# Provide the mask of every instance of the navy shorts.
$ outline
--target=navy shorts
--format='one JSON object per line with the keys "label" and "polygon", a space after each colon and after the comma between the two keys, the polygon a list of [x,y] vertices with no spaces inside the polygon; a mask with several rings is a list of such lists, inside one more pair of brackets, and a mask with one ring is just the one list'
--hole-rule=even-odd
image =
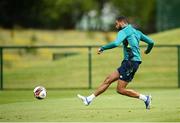
{"label": "navy shorts", "polygon": [[133,78],[135,74],[138,69],[138,68],[141,63],[141,61],[135,61],[123,60],[120,67],[117,69],[120,75],[119,79],[122,80],[127,81],[125,82],[130,82]]}

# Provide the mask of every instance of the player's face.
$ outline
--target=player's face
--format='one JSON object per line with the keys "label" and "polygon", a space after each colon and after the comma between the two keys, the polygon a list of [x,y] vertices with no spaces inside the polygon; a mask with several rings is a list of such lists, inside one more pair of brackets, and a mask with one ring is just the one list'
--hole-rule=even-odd
{"label": "player's face", "polygon": [[116,20],[116,24],[115,27],[119,30],[123,27],[121,26],[122,24],[121,25],[122,22]]}

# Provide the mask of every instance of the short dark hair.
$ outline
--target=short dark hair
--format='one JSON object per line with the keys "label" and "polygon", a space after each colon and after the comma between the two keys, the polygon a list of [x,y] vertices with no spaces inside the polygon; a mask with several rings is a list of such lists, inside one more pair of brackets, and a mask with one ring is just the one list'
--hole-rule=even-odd
{"label": "short dark hair", "polygon": [[120,16],[115,19],[118,21],[122,21],[126,23],[128,23],[128,19],[124,16]]}

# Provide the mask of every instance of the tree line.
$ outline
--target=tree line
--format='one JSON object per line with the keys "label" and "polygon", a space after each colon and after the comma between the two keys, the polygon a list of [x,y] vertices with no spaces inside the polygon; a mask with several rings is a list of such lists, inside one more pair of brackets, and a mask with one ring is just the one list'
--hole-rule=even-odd
{"label": "tree line", "polygon": [[151,26],[150,30],[154,29],[153,25],[155,21],[155,0],[0,0],[0,26],[6,28],[13,28],[17,26],[23,27],[26,28],[33,28],[56,29],[74,29],[77,23],[78,22],[82,19],[83,15],[87,14],[88,12],[92,10],[96,10],[98,16],[101,16],[103,7],[107,3],[112,4],[113,8],[117,10],[117,15],[124,15],[128,17],[130,21],[137,24],[142,26],[140,27],[146,30]]}

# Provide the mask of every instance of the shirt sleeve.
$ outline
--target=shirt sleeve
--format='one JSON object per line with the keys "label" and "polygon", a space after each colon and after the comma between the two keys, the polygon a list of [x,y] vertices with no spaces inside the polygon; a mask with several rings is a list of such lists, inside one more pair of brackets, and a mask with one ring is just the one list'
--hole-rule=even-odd
{"label": "shirt sleeve", "polygon": [[108,44],[101,47],[102,51],[103,50],[111,49],[117,47],[124,41],[127,36],[125,32],[123,30],[119,31],[116,39],[116,40]]}
{"label": "shirt sleeve", "polygon": [[148,44],[146,51],[147,54],[150,53],[150,52],[152,49],[154,45],[154,41],[150,38],[144,34],[142,32],[138,31],[140,35],[140,40]]}

